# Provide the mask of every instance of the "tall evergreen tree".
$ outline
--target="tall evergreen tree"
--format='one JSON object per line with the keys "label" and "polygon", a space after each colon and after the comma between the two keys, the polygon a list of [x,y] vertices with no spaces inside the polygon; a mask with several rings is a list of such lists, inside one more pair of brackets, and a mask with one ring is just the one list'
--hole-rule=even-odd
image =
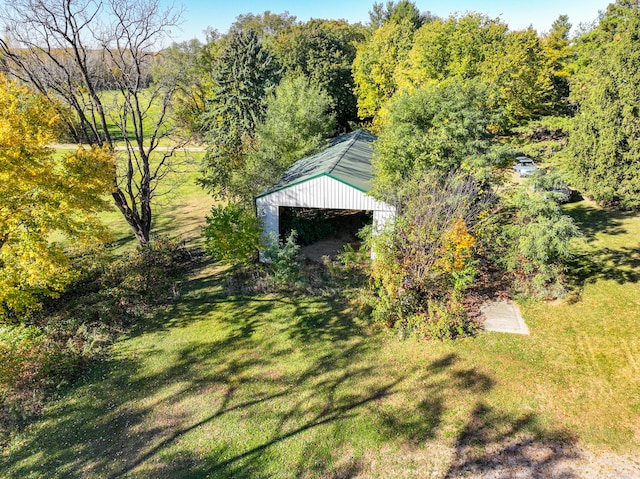
{"label": "tall evergreen tree", "polygon": [[640,25],[640,12],[636,2],[621,0],[610,6],[596,33],[591,35],[598,47],[589,46],[592,62],[581,75],[580,83],[585,91],[580,93],[581,103],[569,139],[567,167],[572,176],[573,183],[602,204],[634,209],[640,208]]}
{"label": "tall evergreen tree", "polygon": [[215,195],[224,196],[229,195],[231,172],[243,168],[247,153],[251,149],[257,124],[262,120],[265,110],[266,93],[277,83],[278,69],[273,57],[264,49],[258,36],[252,29],[231,32],[228,41],[220,55],[213,78],[214,87],[213,96],[203,117],[203,123],[206,130],[206,140],[208,147],[204,162],[204,175],[200,182]]}

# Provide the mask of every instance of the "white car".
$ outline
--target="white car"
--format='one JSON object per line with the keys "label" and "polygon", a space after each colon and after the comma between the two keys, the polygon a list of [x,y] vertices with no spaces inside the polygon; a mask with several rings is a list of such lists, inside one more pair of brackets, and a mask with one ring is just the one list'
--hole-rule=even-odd
{"label": "white car", "polygon": [[529,176],[539,170],[535,163],[532,159],[525,156],[516,157],[515,163],[513,169],[518,173],[520,177]]}

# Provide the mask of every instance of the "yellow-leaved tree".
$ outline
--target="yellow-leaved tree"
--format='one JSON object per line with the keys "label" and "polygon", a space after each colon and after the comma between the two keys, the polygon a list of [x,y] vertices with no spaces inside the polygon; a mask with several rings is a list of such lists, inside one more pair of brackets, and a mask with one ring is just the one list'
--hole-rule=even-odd
{"label": "yellow-leaved tree", "polygon": [[55,108],[48,99],[31,91],[25,87],[0,76],[0,322],[18,318],[22,314],[36,308],[43,296],[57,296],[76,276],[69,253],[76,247],[103,238],[106,233],[95,214],[106,208],[105,195],[112,189],[115,165],[113,155],[106,150],[95,148],[89,150],[80,148],[75,152],[61,158],[47,145],[54,141],[59,119]]}

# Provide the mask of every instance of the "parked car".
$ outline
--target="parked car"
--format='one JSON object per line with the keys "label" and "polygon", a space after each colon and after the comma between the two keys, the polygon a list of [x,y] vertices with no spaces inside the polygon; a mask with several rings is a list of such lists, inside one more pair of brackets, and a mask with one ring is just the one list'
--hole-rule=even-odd
{"label": "parked car", "polygon": [[555,200],[556,202],[561,203],[565,203],[569,202],[572,197],[572,190],[567,187],[563,187],[559,188],[553,188],[545,190],[545,196]]}
{"label": "parked car", "polygon": [[530,175],[538,171],[538,168],[534,161],[530,158],[525,156],[518,156],[515,160],[514,169],[519,175],[521,177],[525,177]]}
{"label": "parked car", "polygon": [[532,174],[528,180],[528,184],[530,184],[533,190],[541,192],[546,198],[551,199],[559,203],[565,203],[571,200],[573,193],[566,182],[564,181],[559,172],[553,169],[546,171],[544,169],[540,169],[534,174]]}

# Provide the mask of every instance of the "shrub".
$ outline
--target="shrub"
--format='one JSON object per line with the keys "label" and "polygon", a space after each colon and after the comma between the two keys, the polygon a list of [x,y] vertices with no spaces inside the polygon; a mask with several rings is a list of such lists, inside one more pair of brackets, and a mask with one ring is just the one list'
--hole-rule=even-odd
{"label": "shrub", "polygon": [[176,293],[176,279],[184,271],[191,258],[189,253],[179,241],[163,238],[157,238],[150,242],[144,247],[140,247],[133,251],[125,253],[120,259],[108,263],[101,278],[101,290],[117,300],[123,306],[131,302],[135,303],[158,304],[174,297]]}
{"label": "shrub", "polygon": [[[476,278],[480,239],[483,235],[486,223],[495,204],[495,197],[471,176],[461,173],[439,174],[426,171],[418,180],[413,182],[403,191],[398,207],[398,215],[393,226],[376,238],[374,246],[376,255],[372,265],[372,276],[379,300],[374,306],[373,317],[388,326],[408,327],[412,331],[421,331],[427,336],[440,337],[444,336],[435,329],[426,326],[437,324],[445,317],[453,319],[445,321],[449,330],[467,334],[472,328],[458,327],[458,319],[466,317],[460,299]],[[429,312],[436,306],[443,304],[448,306],[439,313]],[[421,327],[416,326],[419,321],[425,322]]]}
{"label": "shrub", "polygon": [[558,203],[564,203],[569,201],[572,195],[567,183],[558,171],[554,169],[547,171],[541,169],[529,177],[525,183],[529,187],[533,190],[538,192],[546,198],[550,199]]}
{"label": "shrub", "polygon": [[266,239],[263,246],[263,258],[275,281],[282,284],[292,283],[298,280],[300,270],[298,261],[299,247],[296,243],[296,232],[292,231],[284,242],[279,240],[278,236],[272,232]]}
{"label": "shrub", "polygon": [[260,227],[258,219],[252,210],[242,205],[231,203],[225,206],[214,206],[206,220],[207,225],[204,229],[205,245],[205,251],[217,261],[235,264],[248,264],[255,261],[260,244]]}
{"label": "shrub", "polygon": [[524,293],[536,296],[548,296],[557,297],[563,295],[566,291],[563,275],[567,261],[571,258],[570,244],[573,239],[580,236],[580,232],[572,218],[565,214],[554,199],[547,198],[541,193],[525,187],[517,190],[511,197],[507,197],[505,205],[506,209],[505,222],[498,240],[501,246],[496,253],[496,261],[513,276],[515,288]]}
{"label": "shrub", "polygon": [[478,329],[478,325],[476,322],[469,320],[466,309],[460,300],[456,295],[449,296],[451,297],[428,301],[424,312],[412,314],[406,319],[402,334],[411,334],[415,336],[441,340],[452,340],[457,338],[471,335],[476,333]]}
{"label": "shrub", "polygon": [[0,327],[0,445],[7,438],[10,431],[24,424],[29,417],[38,412],[43,403],[44,392],[64,381],[76,359],[66,343],[48,335],[44,329],[33,325],[5,325]]}
{"label": "shrub", "polygon": [[42,404],[42,398],[55,387],[72,381],[89,361],[98,357],[111,340],[158,305],[172,299],[178,292],[177,281],[192,257],[179,241],[160,238],[115,259],[104,247],[93,250],[75,258],[75,265],[81,276],[59,299],[51,299],[45,302],[43,310],[29,317],[21,318],[22,323],[0,325],[0,439],[12,429],[22,424],[24,418],[36,412]]}
{"label": "shrub", "polygon": [[42,330],[34,326],[18,325],[5,325],[0,327],[0,391],[6,389],[17,382],[21,376],[25,375],[30,368],[30,373],[37,375],[46,361],[44,357],[44,346],[46,338]]}

